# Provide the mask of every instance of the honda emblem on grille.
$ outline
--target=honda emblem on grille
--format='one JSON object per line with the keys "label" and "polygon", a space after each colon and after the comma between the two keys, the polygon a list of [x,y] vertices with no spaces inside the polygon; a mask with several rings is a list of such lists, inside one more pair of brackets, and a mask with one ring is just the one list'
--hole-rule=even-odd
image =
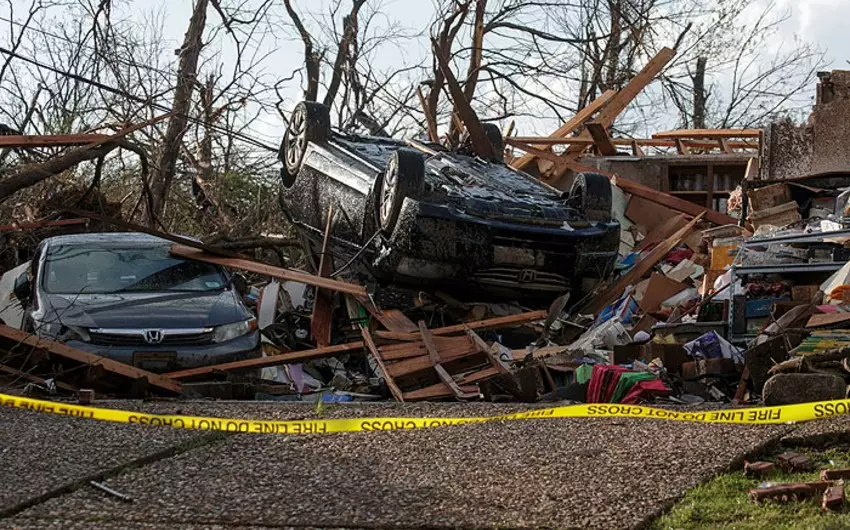
{"label": "honda emblem on grille", "polygon": [[529,269],[523,269],[519,274],[518,280],[521,282],[526,283],[535,281],[536,277],[536,271]]}
{"label": "honda emblem on grille", "polygon": [[145,341],[149,344],[158,344],[162,342],[163,338],[163,331],[161,330],[149,329],[144,331],[144,337]]}

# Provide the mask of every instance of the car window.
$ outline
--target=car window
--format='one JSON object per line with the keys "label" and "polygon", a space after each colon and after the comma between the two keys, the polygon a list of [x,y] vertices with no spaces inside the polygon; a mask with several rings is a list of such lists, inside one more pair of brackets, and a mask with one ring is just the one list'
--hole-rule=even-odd
{"label": "car window", "polygon": [[171,256],[167,247],[108,248],[102,247],[87,247],[72,245],[61,245],[49,248],[45,260],[43,286],[47,292],[66,294],[91,293],[185,291],[198,292],[221,289],[225,284],[225,277],[219,268],[211,264],[185,260]]}

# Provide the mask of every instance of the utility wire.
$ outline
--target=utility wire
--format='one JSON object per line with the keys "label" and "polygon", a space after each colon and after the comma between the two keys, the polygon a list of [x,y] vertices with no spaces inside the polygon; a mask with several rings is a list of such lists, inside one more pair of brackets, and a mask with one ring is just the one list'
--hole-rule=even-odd
{"label": "utility wire", "polygon": [[[76,74],[56,68],[2,47],[0,47],[0,53],[7,55],[32,65],[95,87],[113,94],[121,96],[144,105],[153,107],[166,112],[172,112],[168,107],[140,97],[123,90],[115,88],[95,80]],[[217,131],[229,134],[247,143],[272,152],[277,152],[278,148],[256,140],[246,135],[215,124],[206,124],[201,120],[187,114],[174,114],[184,118],[193,123],[205,126]]]}

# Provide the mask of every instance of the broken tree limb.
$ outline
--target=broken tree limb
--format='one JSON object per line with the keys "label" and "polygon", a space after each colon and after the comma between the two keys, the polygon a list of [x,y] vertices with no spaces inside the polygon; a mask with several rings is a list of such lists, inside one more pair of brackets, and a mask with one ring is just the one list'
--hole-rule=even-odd
{"label": "broken tree limb", "polygon": [[[614,90],[608,90],[585,107],[577,112],[575,116],[566,122],[548,137],[549,139],[560,140],[565,138],[571,134],[589,119],[597,112],[610,102],[613,97],[618,93]],[[515,169],[523,169],[537,157],[533,154],[529,153],[521,157],[511,164]],[[534,145],[539,149],[545,149],[547,145]],[[510,144],[510,141],[506,138],[506,142]]]}
{"label": "broken tree limb", "polygon": [[55,341],[40,338],[20,330],[0,325],[0,335],[11,347],[18,344],[23,344],[50,354],[81,363],[88,366],[99,366],[108,372],[135,380],[140,379],[145,379],[149,385],[177,394],[182,393],[180,383],[162,375],[156,374],[104,357],[71,347]]}
{"label": "broken tree limb", "polygon": [[45,180],[50,177],[63,172],[82,162],[102,157],[117,147],[121,147],[132,150],[138,154],[143,155],[142,150],[123,140],[126,136],[136,131],[159,122],[170,117],[173,113],[167,113],[138,124],[131,125],[122,129],[114,135],[99,136],[99,139],[59,156],[52,158],[41,163],[24,166],[12,174],[0,180],[0,203],[16,192]]}
{"label": "broken tree limb", "polygon": [[428,135],[430,142],[436,143],[439,142],[439,136],[436,122],[433,115],[429,112],[428,103],[420,85],[416,89],[425,118]]}
{"label": "broken tree limb", "polygon": [[622,294],[625,288],[634,284],[647,273],[689,234],[698,221],[702,218],[702,213],[675,233],[668,239],[659,244],[642,259],[636,263],[633,268],[612,285],[593,299],[580,313],[591,313],[596,314],[601,310],[618,299]]}
{"label": "broken tree limb", "polygon": [[84,217],[128,230],[149,234],[185,246],[200,249],[212,254],[236,258],[245,258],[242,255],[217,247],[210,246],[195,240],[157,230],[126,221],[101,215],[93,212],[72,208],[64,209],[65,212]]}
{"label": "broken tree limb", "polygon": [[360,285],[316,276],[302,272],[269,265],[245,259],[216,256],[197,248],[192,248],[180,245],[173,245],[170,254],[186,259],[195,260],[272,277],[281,280],[298,282],[316,287],[358,296],[367,296],[366,288]]}
{"label": "broken tree limb", "polygon": [[59,134],[55,135],[0,135],[0,148],[34,148],[84,145],[99,141],[107,141],[113,138],[112,135],[100,134]]}
{"label": "broken tree limb", "polygon": [[447,87],[453,99],[458,116],[468,132],[471,143],[476,155],[482,158],[489,159],[495,158],[494,147],[488,138],[478,117],[465,96],[463,91],[453,73],[445,52],[439,45],[436,39],[432,39],[433,50],[440,69],[444,77]]}
{"label": "broken tree limb", "polygon": [[365,346],[364,342],[358,341],[321,348],[283,353],[278,355],[244,360],[171,372],[163,375],[172,379],[182,379],[219,372],[250,369],[255,369],[278,366],[286,364],[299,363],[333,356],[344,353],[362,350]]}

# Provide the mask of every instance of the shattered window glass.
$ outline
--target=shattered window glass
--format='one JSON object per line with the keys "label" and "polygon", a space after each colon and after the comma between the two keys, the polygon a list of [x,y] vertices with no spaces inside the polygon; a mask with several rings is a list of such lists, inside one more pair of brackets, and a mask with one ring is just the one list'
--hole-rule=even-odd
{"label": "shattered window glass", "polygon": [[109,248],[103,247],[86,247],[71,245],[62,245],[50,249],[45,262],[43,286],[47,292],[63,294],[135,292],[200,292],[221,289],[225,284],[225,279],[220,269],[211,264],[185,260],[171,256],[166,247]]}

